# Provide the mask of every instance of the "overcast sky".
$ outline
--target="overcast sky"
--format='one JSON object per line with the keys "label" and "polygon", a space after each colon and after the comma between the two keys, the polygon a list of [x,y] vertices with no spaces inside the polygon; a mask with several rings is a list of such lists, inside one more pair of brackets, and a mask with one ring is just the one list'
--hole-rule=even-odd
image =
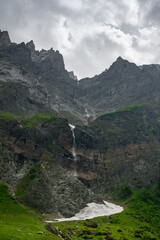
{"label": "overcast sky", "polygon": [[0,0],[0,29],[8,31],[12,41],[18,43],[33,40],[37,49],[48,49],[52,48],[58,50],[62,53],[64,58],[66,69],[70,71],[73,70],[79,79],[88,76],[93,76],[100,73],[110,66],[115,61],[118,56],[120,56],[139,65],[153,63],[160,63],[160,0],[68,0]]}

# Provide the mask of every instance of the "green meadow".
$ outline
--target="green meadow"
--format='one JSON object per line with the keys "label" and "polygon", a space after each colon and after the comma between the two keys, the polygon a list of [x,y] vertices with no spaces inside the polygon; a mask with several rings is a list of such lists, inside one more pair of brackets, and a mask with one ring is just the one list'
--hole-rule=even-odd
{"label": "green meadow", "polygon": [[160,182],[147,189],[143,189],[135,191],[126,186],[122,187],[114,193],[119,200],[119,204],[125,206],[125,210],[123,212],[111,216],[99,217],[93,219],[82,221],[57,222],[50,224],[46,224],[42,215],[35,211],[19,204],[10,193],[6,184],[2,183],[0,185],[0,239],[5,240],[17,239],[26,240],[32,240],[67,239],[65,240],[74,239],[97,239],[101,240],[105,239],[116,240],[145,239],[143,240],[156,240],[160,239]]}

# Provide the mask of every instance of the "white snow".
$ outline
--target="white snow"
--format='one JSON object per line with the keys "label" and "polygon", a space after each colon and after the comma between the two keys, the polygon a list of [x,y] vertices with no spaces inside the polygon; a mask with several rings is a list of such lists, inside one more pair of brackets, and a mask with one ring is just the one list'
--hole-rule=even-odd
{"label": "white snow", "polygon": [[[123,207],[120,206],[115,204],[104,201],[104,204],[90,203],[87,204],[87,207],[84,208],[78,213],[74,216],[70,218],[65,218],[55,219],[55,220],[60,222],[63,221],[83,220],[89,219],[100,216],[107,216],[118,213],[122,212],[124,210]],[[54,222],[52,221],[46,221],[49,222]]]}

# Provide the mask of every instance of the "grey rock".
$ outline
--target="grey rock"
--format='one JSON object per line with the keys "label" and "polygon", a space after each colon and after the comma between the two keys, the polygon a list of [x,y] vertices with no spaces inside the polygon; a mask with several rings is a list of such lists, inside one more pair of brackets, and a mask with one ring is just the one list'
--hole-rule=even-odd
{"label": "grey rock", "polygon": [[3,48],[8,47],[9,47],[11,43],[8,32],[6,31],[1,31],[0,29],[0,48],[5,47]]}

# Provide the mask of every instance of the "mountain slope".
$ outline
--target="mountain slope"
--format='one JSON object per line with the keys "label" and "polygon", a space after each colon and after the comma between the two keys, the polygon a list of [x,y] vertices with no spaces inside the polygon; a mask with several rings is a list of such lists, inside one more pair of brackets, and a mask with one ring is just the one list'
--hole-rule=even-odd
{"label": "mountain slope", "polygon": [[0,110],[10,111],[11,112],[18,115],[31,116],[43,110],[56,111],[61,116],[66,113],[73,115],[73,121],[75,120],[80,123],[85,120],[85,110],[82,105],[75,101],[74,96],[74,91],[77,81],[72,73],[67,72],[64,65],[63,57],[59,52],[52,49],[45,51],[47,50],[36,51],[33,41],[26,44],[24,43],[18,44],[10,42],[9,36],[7,32],[0,32],[0,99],[1,103]]}
{"label": "mountain slope", "polygon": [[120,56],[111,66],[110,68],[101,74],[91,79],[85,79],[81,80],[79,84],[77,89],[76,96],[78,100],[82,102],[86,108],[94,110],[96,115],[99,115],[119,109],[125,106],[130,106],[138,104],[142,104],[147,103],[152,104],[156,104],[159,102],[160,80],[160,65],[146,65],[139,67],[134,64],[122,59]]}
{"label": "mountain slope", "polygon": [[37,51],[33,42],[17,44],[12,43],[7,32],[0,32],[0,101],[2,102],[0,110],[9,111],[15,114],[20,114],[24,116],[32,116],[43,110],[56,111],[60,116],[69,117],[71,123],[80,124],[90,122],[97,117],[105,113],[111,112],[126,106],[130,106],[138,104],[150,104],[157,107],[159,100],[160,85],[159,81],[160,77],[160,65],[150,65],[138,66],[125,60],[120,57],[112,64],[110,68],[99,75],[92,78],[88,78],[77,81],[73,73],[66,70],[64,64],[63,57],[59,52],[52,49]]}
{"label": "mountain slope", "polygon": [[159,120],[154,119],[154,114],[150,108],[140,106],[137,106],[101,116],[87,126],[76,127],[75,132],[77,146],[76,150],[77,156],[77,163],[76,168],[79,179],[96,192],[104,193],[106,191],[115,189],[124,184],[128,184],[134,188],[146,187],[152,183],[159,177],[160,165],[160,160]]}
{"label": "mountain slope", "polygon": [[9,190],[8,189],[7,185],[0,183],[0,224],[0,233],[1,239],[5,240],[14,239],[20,239],[24,240],[28,239],[33,240],[43,240],[60,239],[46,230],[44,225],[42,216],[41,216],[32,210],[25,208],[18,203],[11,194]]}
{"label": "mountain slope", "polygon": [[143,189],[136,191],[134,191],[127,186],[123,186],[123,188],[119,189],[119,193],[122,193],[124,189],[129,189],[127,190],[131,192],[131,196],[121,195],[121,203],[125,204],[125,210],[121,213],[110,216],[100,217],[83,221],[69,222],[56,223],[52,223],[52,229],[56,229],[58,228],[61,233],[61,237],[66,239],[71,237],[73,239],[102,239],[119,240],[123,239],[130,240],[138,239],[149,240],[158,240],[160,237],[160,220],[160,211],[159,184],[156,183],[147,189]]}

